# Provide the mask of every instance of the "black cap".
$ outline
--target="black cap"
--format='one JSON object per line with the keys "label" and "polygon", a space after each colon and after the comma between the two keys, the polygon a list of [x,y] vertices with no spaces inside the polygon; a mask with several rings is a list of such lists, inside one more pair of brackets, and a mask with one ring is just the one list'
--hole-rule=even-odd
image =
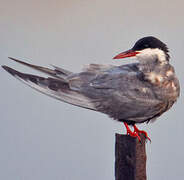
{"label": "black cap", "polygon": [[162,50],[167,54],[169,52],[166,44],[163,43],[163,42],[156,38],[152,36],[150,36],[142,38],[136,42],[132,49],[132,50],[137,51],[142,50],[148,48],[157,48]]}

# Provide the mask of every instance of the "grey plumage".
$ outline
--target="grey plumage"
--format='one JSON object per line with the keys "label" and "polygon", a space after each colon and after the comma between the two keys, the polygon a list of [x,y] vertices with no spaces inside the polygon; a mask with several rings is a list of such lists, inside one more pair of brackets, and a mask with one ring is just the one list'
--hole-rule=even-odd
{"label": "grey plumage", "polygon": [[[85,67],[81,73],[73,73],[58,67],[52,66],[55,68],[53,69],[46,68],[29,64],[13,58],[10,59],[39,71],[46,73],[49,77],[47,78],[19,72],[7,66],[1,66],[7,71],[18,79],[35,89],[43,93],[65,102],[85,108],[104,113],[117,120],[125,122],[129,124],[140,123],[147,121],[153,120],[169,109],[177,99],[179,95],[179,83],[174,72],[174,68],[170,65],[168,60],[169,56],[165,56],[165,62],[158,53],[158,57],[151,55],[149,61],[147,61],[140,55],[137,56],[139,63],[117,66],[92,64]],[[141,49],[139,46],[139,52]],[[168,53],[168,48],[166,53]]]}
{"label": "grey plumage", "polygon": [[[81,94],[70,89],[69,85],[67,81],[63,80],[63,78],[59,79],[50,77],[47,78],[30,74],[27,74],[19,72],[7,66],[2,66],[5,70],[11,74],[16,78],[34,89],[42,93],[67,103],[81,107],[94,110],[93,104],[89,101],[91,100],[86,97],[86,98]],[[39,66],[39,70],[40,72],[40,68]],[[47,74],[51,75],[50,73]]]}

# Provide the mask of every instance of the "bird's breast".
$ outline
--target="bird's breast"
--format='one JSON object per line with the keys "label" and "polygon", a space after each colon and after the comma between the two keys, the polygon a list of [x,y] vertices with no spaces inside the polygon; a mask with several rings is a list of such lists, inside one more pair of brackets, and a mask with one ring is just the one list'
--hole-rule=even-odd
{"label": "bird's breast", "polygon": [[152,85],[153,89],[156,89],[156,91],[159,95],[161,97],[164,99],[169,99],[175,101],[179,95],[180,88],[179,86],[179,82],[175,75],[174,71],[170,69],[164,72],[159,73],[155,72],[152,72],[146,73],[146,80]]}

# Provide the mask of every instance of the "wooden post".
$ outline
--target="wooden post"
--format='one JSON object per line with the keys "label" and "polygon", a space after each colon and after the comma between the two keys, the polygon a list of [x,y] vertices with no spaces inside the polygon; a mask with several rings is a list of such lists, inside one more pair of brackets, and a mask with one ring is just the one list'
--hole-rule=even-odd
{"label": "wooden post", "polygon": [[145,143],[145,139],[144,135],[140,135],[141,139],[141,142],[139,142],[137,138],[132,137],[128,135],[126,135],[116,134],[115,154],[115,180],[146,180],[146,156]]}

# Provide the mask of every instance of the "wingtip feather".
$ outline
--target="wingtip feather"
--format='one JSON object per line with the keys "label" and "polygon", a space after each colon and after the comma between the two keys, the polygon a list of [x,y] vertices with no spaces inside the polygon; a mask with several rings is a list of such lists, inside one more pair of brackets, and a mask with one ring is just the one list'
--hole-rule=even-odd
{"label": "wingtip feather", "polygon": [[12,57],[7,57],[10,59],[18,63],[29,66],[34,66],[32,65],[27,63]]}
{"label": "wingtip feather", "polygon": [[1,66],[4,70],[9,71],[10,67],[6,66],[7,65],[3,65]]}
{"label": "wingtip feather", "polygon": [[17,71],[5,65],[0,66],[9,73],[13,75],[14,76],[17,72]]}
{"label": "wingtip feather", "polygon": [[14,60],[16,58],[8,57],[9,59]]}

